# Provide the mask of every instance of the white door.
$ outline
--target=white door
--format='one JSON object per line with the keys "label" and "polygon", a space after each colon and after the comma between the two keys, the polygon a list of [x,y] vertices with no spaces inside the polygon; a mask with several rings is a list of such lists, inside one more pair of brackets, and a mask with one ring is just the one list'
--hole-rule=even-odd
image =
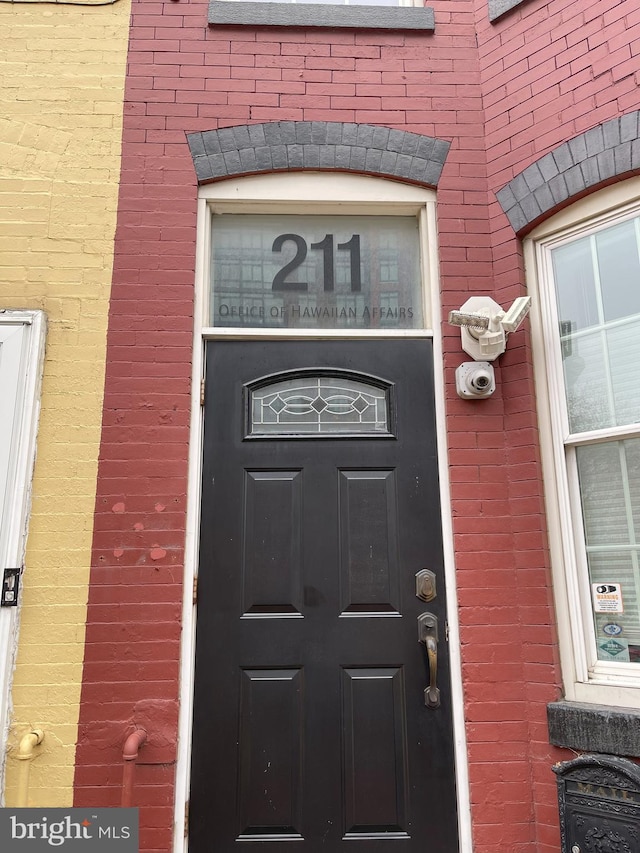
{"label": "white door", "polygon": [[[42,311],[2,311],[0,315],[0,580],[4,579],[5,569],[21,568],[23,563],[32,471],[35,453],[39,389],[42,364],[45,323]],[[0,608],[0,755],[4,762],[6,737],[9,723],[9,694],[17,644],[18,606],[13,606],[9,595],[7,605]],[[4,763],[0,769],[0,782],[4,780]],[[0,791],[5,791],[2,783]]]}

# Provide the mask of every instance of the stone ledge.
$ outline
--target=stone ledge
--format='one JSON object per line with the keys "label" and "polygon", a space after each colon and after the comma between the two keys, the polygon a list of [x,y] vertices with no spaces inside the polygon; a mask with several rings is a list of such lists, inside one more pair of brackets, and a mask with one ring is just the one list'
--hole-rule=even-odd
{"label": "stone ledge", "polygon": [[582,703],[578,703],[562,700],[547,705],[547,712],[550,742],[555,746],[564,747],[584,752],[592,752],[619,756],[640,757],[640,710]]}
{"label": "stone ledge", "polygon": [[236,2],[232,0],[211,0],[208,13],[209,25],[299,27],[340,28],[435,31],[434,9],[430,7],[396,7],[335,5],[318,3],[308,4],[296,4],[272,2]]}

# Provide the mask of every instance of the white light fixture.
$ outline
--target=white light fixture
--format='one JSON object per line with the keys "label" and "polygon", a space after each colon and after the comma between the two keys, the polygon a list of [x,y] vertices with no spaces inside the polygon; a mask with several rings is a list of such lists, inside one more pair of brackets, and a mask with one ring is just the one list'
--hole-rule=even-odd
{"label": "white light fixture", "polygon": [[526,296],[517,298],[506,313],[490,296],[475,296],[469,298],[461,307],[459,311],[452,311],[449,315],[449,323],[461,327],[461,344],[464,351],[477,361],[492,361],[506,351],[507,335],[515,331],[526,317],[531,305],[531,297]]}

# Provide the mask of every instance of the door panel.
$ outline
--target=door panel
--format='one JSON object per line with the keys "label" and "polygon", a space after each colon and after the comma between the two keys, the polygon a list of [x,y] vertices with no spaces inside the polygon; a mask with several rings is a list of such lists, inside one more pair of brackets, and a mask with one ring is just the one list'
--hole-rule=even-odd
{"label": "door panel", "polygon": [[244,603],[244,615],[289,614],[302,614],[302,595],[300,567],[302,552],[302,471],[246,471],[245,476],[244,503],[243,559],[242,576]]}
{"label": "door panel", "polygon": [[[438,478],[433,405],[431,345],[427,340],[370,342],[217,342],[208,344],[190,817],[190,853],[230,853],[240,841],[278,847],[293,840],[307,851],[338,849],[353,842],[383,853],[401,843],[402,853],[454,853],[458,848]],[[342,411],[355,422],[366,406],[352,382],[350,396],[340,390],[340,370],[389,390],[391,405],[387,422],[377,414],[369,423],[381,423],[365,434],[341,426]],[[268,376],[284,379],[296,368],[302,377],[290,394],[262,395],[260,417],[270,431],[286,405],[291,413],[284,435],[250,433],[248,410],[251,390]],[[441,706],[432,710],[424,705],[429,672],[425,646],[418,643],[417,617],[427,610],[439,620],[438,672]],[[438,596],[426,606],[415,596],[415,574],[424,567],[436,572]],[[308,391],[313,373],[333,373],[324,400]],[[321,437],[314,431],[312,407],[321,412],[332,431]],[[298,420],[304,433],[294,434]]]}
{"label": "door panel", "polygon": [[407,827],[406,817],[408,758],[405,718],[403,672],[401,667],[381,668],[346,668],[342,670],[343,678],[342,692],[343,702],[342,728],[343,732],[344,796],[345,830],[348,837],[358,838],[375,834],[402,833],[406,835]]}
{"label": "door panel", "polygon": [[[240,773],[238,793],[238,803],[240,814],[240,836],[249,839],[273,831],[300,835],[302,827],[302,769],[304,724],[303,715],[302,669],[265,669],[261,670],[243,670],[240,699],[239,756]],[[265,786],[265,773],[269,775]]]}
{"label": "door panel", "polygon": [[398,546],[396,513],[397,501],[394,471],[343,471],[339,471],[339,569],[343,596],[341,613],[397,613],[399,609]]}

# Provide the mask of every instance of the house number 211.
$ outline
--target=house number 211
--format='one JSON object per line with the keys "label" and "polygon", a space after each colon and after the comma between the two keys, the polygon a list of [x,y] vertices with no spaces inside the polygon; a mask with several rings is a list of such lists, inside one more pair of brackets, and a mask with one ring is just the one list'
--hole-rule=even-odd
{"label": "house number 211", "polygon": [[[323,283],[325,292],[334,291],[335,276],[334,267],[334,234],[328,234],[319,242],[311,243],[307,248],[307,242],[302,236],[292,233],[286,233],[276,237],[272,246],[272,252],[281,252],[284,244],[290,242],[295,244],[296,252],[293,258],[281,267],[273,278],[272,285],[272,291],[306,292],[310,288],[307,281],[286,281],[287,277],[300,267],[304,262],[307,256],[308,249],[323,252]],[[348,241],[336,245],[338,251],[348,251],[350,256],[350,270],[351,292],[361,292],[361,272],[360,235],[354,234]]]}

